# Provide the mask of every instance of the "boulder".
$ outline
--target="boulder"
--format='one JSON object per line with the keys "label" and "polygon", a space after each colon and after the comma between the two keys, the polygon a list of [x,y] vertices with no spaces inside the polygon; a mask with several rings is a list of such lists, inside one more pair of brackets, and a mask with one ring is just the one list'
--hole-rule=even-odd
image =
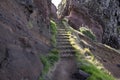
{"label": "boulder", "polygon": [[87,73],[81,70],[79,70],[73,74],[72,77],[73,78],[79,80],[87,80],[87,79],[90,75]]}

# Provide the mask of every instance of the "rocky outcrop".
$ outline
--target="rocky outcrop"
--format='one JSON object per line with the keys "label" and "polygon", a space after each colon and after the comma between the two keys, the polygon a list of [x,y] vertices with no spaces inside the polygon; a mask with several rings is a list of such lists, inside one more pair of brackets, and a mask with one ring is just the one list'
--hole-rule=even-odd
{"label": "rocky outcrop", "polygon": [[46,53],[49,51],[51,45],[50,42],[50,36],[49,19],[50,11],[51,1],[47,0],[4,0],[0,1],[0,80],[38,80],[39,77],[42,69],[42,65],[39,59],[39,55]]}
{"label": "rocky outcrop", "polygon": [[55,19],[56,20],[57,20],[57,16],[56,12],[57,14],[57,9],[55,5],[52,3],[51,6],[51,18]]}
{"label": "rocky outcrop", "polygon": [[[111,46],[115,48],[119,48],[120,40],[120,34],[119,36],[120,32],[119,30],[120,26],[120,1],[118,0],[63,0],[59,6],[59,14],[62,19],[64,16],[68,16],[69,22],[70,20],[70,25],[71,25],[76,28],[78,29],[81,25],[85,25],[92,29],[92,30],[96,35],[101,42],[102,39],[102,42],[109,45],[118,43],[119,44],[115,46]],[[116,37],[116,41],[114,41],[111,39],[109,38],[112,36]],[[62,9],[63,7],[63,11]]]}
{"label": "rocky outcrop", "polygon": [[87,13],[87,8],[86,8],[83,6],[79,5],[79,3],[78,2],[74,0],[68,1],[66,0],[66,2],[68,2],[63,4],[65,9],[65,11],[63,8],[62,13],[60,10],[60,13],[59,13],[62,19],[65,15],[67,19],[68,18],[69,21],[68,22],[73,28],[79,30],[80,27],[87,27],[91,29],[95,34],[98,41],[101,42],[102,41],[102,37],[103,31],[102,26],[97,22],[91,18],[91,14],[90,16],[88,12]]}

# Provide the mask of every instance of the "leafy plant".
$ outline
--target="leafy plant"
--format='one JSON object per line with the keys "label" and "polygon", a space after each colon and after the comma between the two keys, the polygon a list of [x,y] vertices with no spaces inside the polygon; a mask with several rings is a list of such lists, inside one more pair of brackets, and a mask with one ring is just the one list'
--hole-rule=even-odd
{"label": "leafy plant", "polygon": [[94,33],[89,29],[85,27],[80,27],[79,31],[85,35],[93,40],[96,40],[96,37]]}
{"label": "leafy plant", "polygon": [[52,34],[57,34],[57,26],[55,22],[51,20],[50,22],[50,26]]}
{"label": "leafy plant", "polygon": [[57,31],[57,27],[55,22],[51,20],[50,23],[50,27],[52,36],[51,40],[52,42],[52,44],[55,48],[56,44],[56,37]]}
{"label": "leafy plant", "polygon": [[41,56],[40,59],[44,67],[43,74],[48,72],[51,65],[50,64],[47,57],[45,56]]}
{"label": "leafy plant", "polygon": [[39,80],[44,80],[44,78],[50,69],[55,63],[56,62],[59,60],[59,55],[57,50],[55,49],[54,49],[48,54],[50,55],[45,56],[41,56],[40,59],[44,67],[43,72],[42,70],[42,74]]}

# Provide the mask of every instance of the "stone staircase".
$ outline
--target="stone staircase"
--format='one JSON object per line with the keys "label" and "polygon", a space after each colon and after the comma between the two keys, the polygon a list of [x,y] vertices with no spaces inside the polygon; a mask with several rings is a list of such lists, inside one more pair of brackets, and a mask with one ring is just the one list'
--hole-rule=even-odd
{"label": "stone staircase", "polygon": [[86,78],[85,79],[83,75],[83,79],[82,76],[78,77],[78,76],[83,74],[83,71],[82,74],[79,73],[76,60],[75,53],[76,52],[74,48],[73,47],[70,42],[70,38],[74,38],[66,32],[68,32],[68,29],[60,28],[58,28],[57,41],[57,48],[59,51],[60,55],[60,59],[55,68],[54,69],[53,74],[52,72],[51,80],[85,80]]}
{"label": "stone staircase", "polygon": [[66,32],[69,30],[65,29],[61,28],[63,29],[58,29],[57,40],[57,47],[59,51],[60,55],[60,57],[65,57],[63,58],[67,57],[65,58],[70,57],[74,57],[75,51],[71,44],[70,43],[69,39],[70,39],[71,36]]}

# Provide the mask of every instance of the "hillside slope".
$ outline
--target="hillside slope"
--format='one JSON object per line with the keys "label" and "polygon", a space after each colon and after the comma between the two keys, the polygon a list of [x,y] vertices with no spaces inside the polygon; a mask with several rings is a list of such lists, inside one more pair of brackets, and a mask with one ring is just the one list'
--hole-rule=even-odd
{"label": "hillside slope", "polygon": [[104,44],[102,44],[92,40],[78,31],[72,28],[71,28],[70,27],[66,22],[65,26],[66,24],[66,27],[70,28],[70,32],[71,30],[72,32],[72,36],[75,37],[75,43],[71,43],[74,44],[76,43],[78,45],[78,49],[83,49],[81,50],[88,49],[89,49],[91,53],[95,56],[95,60],[96,59],[102,64],[104,68],[108,70],[115,78],[119,80],[120,78],[120,59],[119,61],[120,57],[120,52],[117,50],[111,47]]}
{"label": "hillside slope", "polygon": [[50,15],[50,7],[51,2],[48,0],[1,0],[0,3],[0,80],[38,80],[39,77],[43,67],[40,61],[39,56],[39,55],[44,54],[49,52],[51,46],[50,39],[51,34],[50,31],[50,26],[49,21]]}
{"label": "hillside slope", "polygon": [[77,30],[82,26],[90,28],[95,34],[97,38],[98,41],[106,44],[110,46],[118,49],[120,45],[119,46],[120,42],[120,35],[119,37],[120,31],[119,32],[120,24],[120,1],[118,0],[62,0],[60,4],[59,3],[59,8],[58,10],[60,19],[61,18],[67,17],[69,21],[68,23],[75,29],[77,29]]}

